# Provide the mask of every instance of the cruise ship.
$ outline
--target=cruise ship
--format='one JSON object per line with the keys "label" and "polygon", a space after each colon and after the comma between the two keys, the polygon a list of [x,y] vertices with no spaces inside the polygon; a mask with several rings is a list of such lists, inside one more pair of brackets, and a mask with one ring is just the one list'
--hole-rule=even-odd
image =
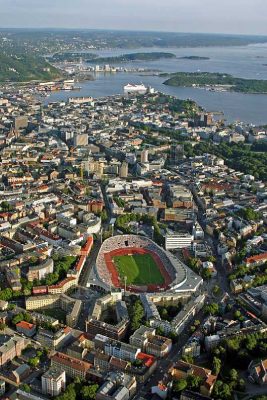
{"label": "cruise ship", "polygon": [[140,93],[142,94],[147,92],[148,88],[143,84],[137,84],[139,85],[133,84],[128,84],[124,86],[124,92],[127,93]]}

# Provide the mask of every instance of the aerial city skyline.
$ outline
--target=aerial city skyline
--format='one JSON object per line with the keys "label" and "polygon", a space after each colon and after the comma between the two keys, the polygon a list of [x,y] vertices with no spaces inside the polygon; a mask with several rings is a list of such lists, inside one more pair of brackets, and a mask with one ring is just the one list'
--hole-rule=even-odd
{"label": "aerial city skyline", "polygon": [[101,0],[0,0],[0,399],[9,400],[267,400],[267,49],[266,0],[202,0]]}

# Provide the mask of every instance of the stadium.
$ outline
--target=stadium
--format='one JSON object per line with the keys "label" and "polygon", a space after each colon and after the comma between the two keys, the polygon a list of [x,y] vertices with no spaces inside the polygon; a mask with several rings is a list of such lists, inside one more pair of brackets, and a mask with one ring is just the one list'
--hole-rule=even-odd
{"label": "stadium", "polygon": [[202,279],[193,272],[177,258],[170,253],[166,251],[150,239],[142,236],[134,235],[118,235],[105,240],[100,249],[96,261],[95,267],[90,277],[89,286],[97,286],[107,291],[126,287],[126,291],[140,293],[152,293],[170,291],[191,291],[195,291],[202,282]]}

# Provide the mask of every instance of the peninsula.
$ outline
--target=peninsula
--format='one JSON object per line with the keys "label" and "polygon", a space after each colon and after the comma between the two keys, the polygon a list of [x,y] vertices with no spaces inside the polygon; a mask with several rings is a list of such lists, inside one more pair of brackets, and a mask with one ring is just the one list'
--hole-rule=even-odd
{"label": "peninsula", "polygon": [[142,61],[155,61],[159,59],[168,58],[176,58],[175,54],[166,52],[142,52],[137,53],[133,53],[123,54],[118,56],[106,57],[91,58],[87,59],[87,62],[102,63],[119,63],[123,62]]}
{"label": "peninsula", "polygon": [[210,60],[210,58],[209,57],[201,56],[182,56],[184,57],[179,57],[179,59],[192,60]]}
{"label": "peninsula", "polygon": [[169,77],[163,84],[170,86],[185,87],[190,87],[205,88],[211,90],[229,91],[245,93],[267,93],[267,80],[262,80],[250,79],[238,78],[228,74],[217,73],[201,72],[192,73],[184,72],[180,72],[172,74],[161,74],[160,77]]}

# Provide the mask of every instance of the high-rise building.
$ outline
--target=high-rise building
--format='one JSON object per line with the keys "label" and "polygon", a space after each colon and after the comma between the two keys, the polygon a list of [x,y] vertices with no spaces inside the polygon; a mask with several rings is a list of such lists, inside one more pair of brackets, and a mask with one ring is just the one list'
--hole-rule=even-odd
{"label": "high-rise building", "polygon": [[47,371],[46,371],[42,377],[42,393],[45,394],[51,395],[52,397],[57,396],[62,392],[65,390],[66,384],[66,375],[65,371],[59,371],[59,370],[55,368],[51,368]]}
{"label": "high-rise building", "polygon": [[128,176],[128,163],[124,161],[121,166],[120,171],[120,177],[123,178],[127,178]]}
{"label": "high-rise building", "polygon": [[171,164],[175,165],[180,161],[183,159],[184,155],[184,146],[182,145],[177,145],[175,144],[171,146],[170,153],[170,160]]}
{"label": "high-rise building", "polygon": [[141,163],[148,163],[148,150],[143,150],[141,153]]}

